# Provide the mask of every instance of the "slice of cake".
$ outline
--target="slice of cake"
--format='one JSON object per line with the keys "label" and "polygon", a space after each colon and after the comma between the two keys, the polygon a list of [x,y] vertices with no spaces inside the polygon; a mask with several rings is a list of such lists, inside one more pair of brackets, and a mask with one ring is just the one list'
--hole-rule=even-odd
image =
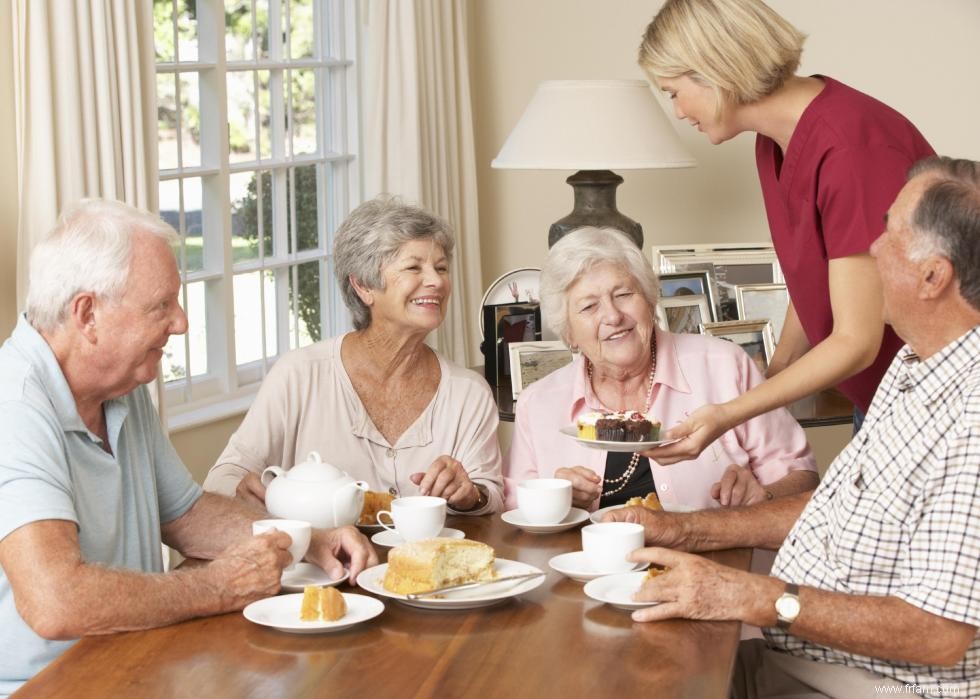
{"label": "slice of cake", "polygon": [[604,414],[600,412],[589,412],[580,416],[577,421],[578,438],[593,441],[597,440],[596,431],[596,424],[598,420],[602,418]]}
{"label": "slice of cake", "polygon": [[494,564],[494,550],[486,544],[466,539],[432,538],[409,543],[392,549],[388,556],[388,567],[382,583],[386,590],[399,594],[410,594],[470,582],[491,580],[495,577]]}
{"label": "slice of cake", "polygon": [[653,510],[662,510],[662,507],[655,492],[650,492],[644,498],[636,497],[628,499],[625,504],[626,507],[641,506]]}
{"label": "slice of cake", "polygon": [[382,510],[389,510],[392,502],[395,496],[388,492],[380,492],[368,491],[364,493],[364,499],[361,513],[358,520],[358,524],[365,525],[369,525],[376,524],[376,517],[378,512]]}
{"label": "slice of cake", "polygon": [[660,566],[656,564],[651,564],[643,581],[649,580],[666,573],[671,569],[665,566]]}
{"label": "slice of cake", "polygon": [[347,606],[342,594],[335,587],[324,587],[309,585],[304,587],[303,597],[301,606],[300,617],[302,621],[337,621],[346,614]]}

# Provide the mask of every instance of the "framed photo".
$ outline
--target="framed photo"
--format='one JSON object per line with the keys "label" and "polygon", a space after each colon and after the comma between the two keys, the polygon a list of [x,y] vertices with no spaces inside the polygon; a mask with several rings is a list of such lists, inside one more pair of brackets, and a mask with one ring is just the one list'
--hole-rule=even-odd
{"label": "framed photo", "polygon": [[771,360],[775,346],[775,342],[772,330],[772,326],[769,320],[740,320],[711,323],[705,323],[704,328],[705,333],[740,345],[747,353],[762,373],[766,371]]}
{"label": "framed photo", "polygon": [[711,314],[711,321],[717,320],[715,313],[714,286],[710,270],[693,270],[686,272],[666,273],[659,275],[660,298],[669,298],[681,296],[702,295],[708,297],[708,303]]}
{"label": "framed photo", "polygon": [[520,392],[535,381],[570,363],[574,357],[571,352],[562,341],[542,341],[538,342],[512,342],[508,344],[510,367],[512,396],[516,400]]}
{"label": "framed photo", "polygon": [[510,383],[510,366],[508,345],[512,342],[532,342],[541,340],[541,317],[539,303],[503,303],[483,306],[483,318],[484,340],[481,347],[484,355],[486,380],[493,386],[500,386]]}
{"label": "framed photo", "polygon": [[689,333],[700,334],[702,324],[711,323],[713,316],[709,304],[708,296],[703,295],[683,295],[660,299],[658,306],[662,312],[661,321],[672,333]]}
{"label": "framed photo", "polygon": [[735,287],[739,318],[747,320],[752,319],[762,320],[768,319],[772,325],[775,342],[779,342],[787,308],[789,303],[789,296],[785,283],[739,285]]}
{"label": "framed photo", "polygon": [[724,320],[739,319],[736,297],[732,292],[737,285],[776,283],[784,281],[781,270],[772,245],[768,243],[746,243],[742,244],[701,244],[664,246],[652,250],[654,268],[662,274],[708,270],[712,284],[716,292],[711,300],[716,309],[715,319]]}

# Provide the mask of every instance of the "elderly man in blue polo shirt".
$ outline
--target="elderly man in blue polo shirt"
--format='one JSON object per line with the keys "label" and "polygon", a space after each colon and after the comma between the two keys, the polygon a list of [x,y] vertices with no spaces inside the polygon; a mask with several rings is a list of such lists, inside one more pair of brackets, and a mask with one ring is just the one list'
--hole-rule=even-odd
{"label": "elderly man in blue polo shirt", "polygon": [[[83,635],[156,627],[193,617],[233,611],[279,590],[281,569],[290,562],[288,534],[276,532],[252,538],[249,524],[265,514],[229,499],[201,492],[164,434],[144,384],[153,380],[168,337],[186,332],[187,319],[178,302],[180,282],[172,249],[177,234],[158,218],[117,202],[88,200],[65,214],[56,228],[32,251],[27,311],[0,352],[0,696],[12,692]],[[377,560],[368,542],[352,527],[315,532],[308,557],[329,571],[340,573],[339,556],[348,559],[352,576]],[[163,573],[161,540],[190,557],[213,560],[202,567]]]}
{"label": "elderly man in blue polo shirt", "polygon": [[[633,613],[636,621],[650,621],[672,617],[742,620],[765,628],[766,642],[743,642],[733,690],[736,696],[866,696],[901,693],[937,697],[980,696],[980,422],[980,162],[933,157],[916,165],[886,216],[885,231],[870,248],[882,280],[885,319],[905,342],[878,388],[861,431],[832,464],[816,491],[750,507],[676,515],[627,508],[612,517],[644,522],[648,547],[633,557],[671,568],[647,583],[637,598],[664,602]],[[725,549],[736,545],[780,549],[769,577],[738,571],[680,551]]]}

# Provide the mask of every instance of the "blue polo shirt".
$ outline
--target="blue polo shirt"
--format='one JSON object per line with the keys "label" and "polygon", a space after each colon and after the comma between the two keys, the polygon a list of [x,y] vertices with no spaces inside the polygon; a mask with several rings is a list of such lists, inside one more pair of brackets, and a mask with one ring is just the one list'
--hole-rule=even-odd
{"label": "blue polo shirt", "polygon": [[[42,520],[64,520],[76,523],[82,557],[87,562],[148,572],[163,572],[160,526],[183,515],[203,493],[180,460],[164,433],[145,386],[104,404],[111,455],[101,447],[101,439],[85,427],[55,355],[41,335],[21,316],[11,337],[0,348],[0,540],[18,528]],[[72,641],[47,641],[36,634],[18,614],[9,580],[0,568],[0,696],[11,693],[71,645]],[[65,591],[70,594],[71,580],[65,580]]]}

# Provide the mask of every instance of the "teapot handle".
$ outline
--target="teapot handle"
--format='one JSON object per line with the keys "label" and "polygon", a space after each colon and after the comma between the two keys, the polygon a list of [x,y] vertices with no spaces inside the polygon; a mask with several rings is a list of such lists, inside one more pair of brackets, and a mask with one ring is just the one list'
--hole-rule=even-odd
{"label": "teapot handle", "polygon": [[262,473],[260,479],[263,486],[267,487],[276,476],[284,476],[287,472],[278,466],[268,466]]}
{"label": "teapot handle", "polygon": [[307,457],[307,461],[314,461],[317,463],[323,463],[321,455],[316,451],[310,451]]}
{"label": "teapot handle", "polygon": [[362,491],[368,491],[369,487],[367,483],[363,481],[353,481],[340,488],[338,488],[334,494],[331,502],[334,522],[334,527],[340,526],[337,515],[338,511],[337,504],[338,506],[337,498],[341,496],[348,488],[353,487]]}

